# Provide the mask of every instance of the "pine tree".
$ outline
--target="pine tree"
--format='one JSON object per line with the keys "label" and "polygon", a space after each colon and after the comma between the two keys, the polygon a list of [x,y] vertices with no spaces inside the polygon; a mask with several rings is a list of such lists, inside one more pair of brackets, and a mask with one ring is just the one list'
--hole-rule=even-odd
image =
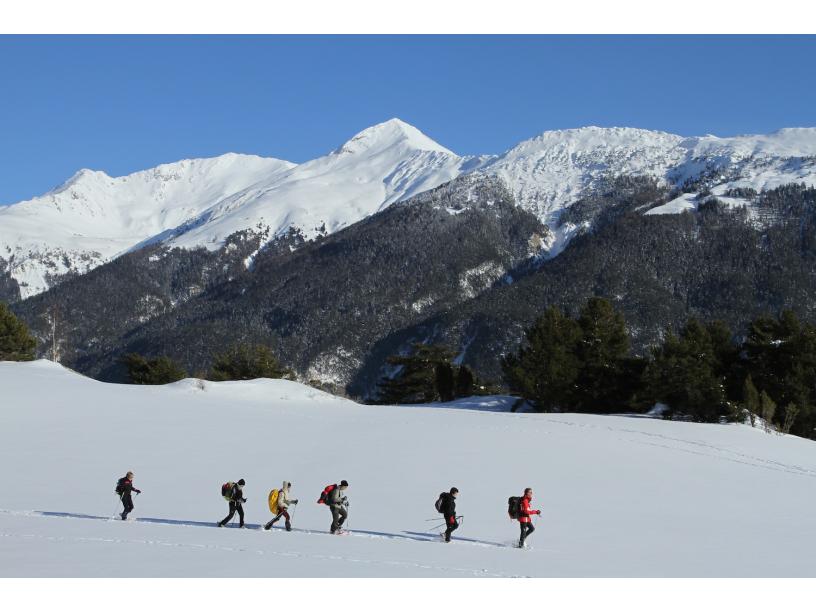
{"label": "pine tree", "polygon": [[568,409],[573,405],[573,393],[580,369],[580,364],[577,354],[578,344],[581,339],[581,330],[577,323],[555,307],[550,307],[544,313],[525,333],[525,341],[516,354],[509,354],[501,361],[505,378],[511,390],[530,401],[539,410],[547,412]]}
{"label": "pine tree", "polygon": [[0,361],[28,361],[33,360],[35,355],[36,341],[30,334],[26,325],[15,316],[5,303],[0,302]]}
{"label": "pine tree", "polygon": [[453,351],[443,346],[417,343],[412,346],[413,352],[407,355],[393,355],[387,358],[387,362],[396,368],[394,375],[380,380],[378,394],[380,403],[393,404],[426,403],[440,399],[437,377],[437,367],[441,364],[449,364],[454,355]]}
{"label": "pine tree", "polygon": [[152,385],[160,385],[175,382],[187,377],[186,371],[169,358],[164,356],[148,359],[136,353],[131,353],[121,359],[128,371],[129,380],[131,384]]}
{"label": "pine tree", "polygon": [[455,375],[453,366],[447,362],[436,364],[435,371],[435,384],[437,395],[440,401],[445,402],[452,401],[455,397]]}
{"label": "pine tree", "polygon": [[733,410],[727,401],[723,376],[719,374],[723,369],[708,328],[695,319],[690,319],[679,335],[669,334],[661,346],[654,350],[654,358],[648,367],[646,377],[651,397],[669,406],[666,416],[680,414],[696,421],[717,422],[723,417],[732,418]]}
{"label": "pine tree", "polygon": [[790,420],[791,433],[813,438],[816,433],[816,389],[812,381],[816,379],[816,326],[801,323],[791,311],[783,311],[778,318],[761,317],[751,322],[743,348],[745,356],[744,366],[758,386],[785,408],[775,413],[775,424],[784,428],[787,406],[796,406],[795,418]]}
{"label": "pine tree", "polygon": [[630,343],[623,316],[617,312],[608,300],[594,296],[582,308],[578,320],[581,336],[577,349],[577,357],[580,367],[574,394],[574,408],[579,411],[594,412],[609,412],[617,410],[628,400],[621,385],[624,361],[628,355]]}
{"label": "pine tree", "polygon": [[275,379],[291,377],[291,372],[284,368],[269,347],[262,345],[241,345],[233,346],[225,352],[215,356],[208,379],[214,381],[250,380],[260,378],[268,378]]}
{"label": "pine tree", "polygon": [[454,394],[456,398],[460,398],[469,397],[475,394],[476,381],[472,371],[468,366],[463,365],[458,368],[456,375]]}

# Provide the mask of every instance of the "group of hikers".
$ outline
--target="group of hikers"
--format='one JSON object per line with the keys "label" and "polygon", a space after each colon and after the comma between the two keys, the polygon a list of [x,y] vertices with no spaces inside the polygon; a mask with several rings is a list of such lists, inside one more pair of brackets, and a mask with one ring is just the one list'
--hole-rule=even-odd
{"label": "group of hikers", "polygon": [[[338,484],[332,484],[325,487],[317,501],[318,504],[324,504],[330,509],[332,518],[330,529],[330,534],[340,534],[345,533],[342,528],[348,517],[349,503],[345,493],[349,485],[345,479]],[[523,548],[527,538],[535,529],[531,517],[541,514],[541,510],[531,508],[533,490],[527,487],[521,497],[510,497],[508,501],[508,514],[510,518],[518,521],[520,526],[519,548]],[[263,528],[269,531],[280,518],[284,518],[286,531],[292,531],[292,517],[289,512],[289,507],[298,505],[298,500],[291,497],[292,482],[284,481],[280,489],[273,489],[269,495],[269,507],[274,516]],[[239,528],[245,528],[243,504],[248,500],[242,495],[246,480],[242,478],[237,481],[224,483],[221,488],[221,494],[228,503],[229,509],[228,515],[216,524],[219,528],[226,526],[237,513],[239,518]],[[444,518],[445,531],[441,535],[448,544],[451,540],[451,535],[460,526],[459,517],[456,513],[456,502],[459,492],[458,488],[453,487],[447,492],[441,493],[435,504],[435,508]],[[119,495],[123,505],[121,519],[126,520],[128,515],[134,508],[132,493],[140,494],[142,492],[133,486],[134,473],[130,471],[123,477],[118,480],[115,491]]]}

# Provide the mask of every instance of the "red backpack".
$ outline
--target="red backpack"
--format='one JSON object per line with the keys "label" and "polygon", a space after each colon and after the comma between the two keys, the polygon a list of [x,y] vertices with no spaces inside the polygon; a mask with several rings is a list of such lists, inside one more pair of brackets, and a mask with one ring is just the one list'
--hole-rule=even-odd
{"label": "red backpack", "polygon": [[328,497],[331,492],[337,487],[337,484],[333,484],[325,487],[317,501],[318,504],[326,504],[328,501]]}

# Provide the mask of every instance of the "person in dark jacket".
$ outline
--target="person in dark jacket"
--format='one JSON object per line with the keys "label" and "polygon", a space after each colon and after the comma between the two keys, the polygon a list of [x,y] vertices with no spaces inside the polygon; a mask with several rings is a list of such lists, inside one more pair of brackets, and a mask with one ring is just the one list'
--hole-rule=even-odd
{"label": "person in dark jacket", "polygon": [[243,496],[242,491],[246,481],[242,478],[238,482],[234,484],[228,496],[229,504],[229,514],[222,521],[218,523],[218,527],[224,527],[233,517],[236,512],[238,513],[240,521],[239,528],[244,528],[244,513],[242,505],[247,501]]}
{"label": "person in dark jacket", "polygon": [[116,492],[120,497],[123,504],[123,511],[120,516],[122,520],[126,520],[129,513],[135,508],[132,499],[132,493],[141,494],[140,490],[133,487],[133,472],[128,471],[126,475],[117,481]]}
{"label": "person in dark jacket", "polygon": [[459,491],[456,487],[452,487],[449,493],[444,493],[441,495],[442,499],[440,509],[444,516],[446,528],[444,535],[445,542],[450,542],[452,532],[458,528],[459,524],[456,518],[456,501]]}
{"label": "person in dark jacket", "polygon": [[327,504],[331,511],[332,517],[332,521],[329,533],[334,534],[340,532],[343,524],[346,520],[348,516],[348,500],[344,493],[348,486],[347,480],[342,480],[339,486],[335,486],[328,495]]}
{"label": "person in dark jacket", "polygon": [[520,533],[519,548],[523,548],[526,539],[535,529],[531,517],[533,515],[540,515],[542,511],[532,509],[530,505],[533,496],[533,492],[531,488],[526,488],[520,503],[519,514]]}

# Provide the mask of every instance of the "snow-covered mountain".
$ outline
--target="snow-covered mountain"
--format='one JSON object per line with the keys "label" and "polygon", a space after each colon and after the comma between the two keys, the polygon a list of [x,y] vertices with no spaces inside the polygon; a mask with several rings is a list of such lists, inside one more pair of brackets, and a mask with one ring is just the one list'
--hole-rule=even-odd
{"label": "snow-covered mountain", "polygon": [[199,214],[213,203],[263,179],[279,176],[295,166],[290,162],[244,155],[227,154],[213,159],[186,160],[115,178],[99,171],[81,170],[65,183],[41,197],[0,208],[0,257],[9,260],[11,275],[19,282],[22,298],[47,290],[55,277],[71,272],[83,273]]}
{"label": "snow-covered mountain", "polygon": [[[165,386],[101,384],[45,360],[31,363],[0,362],[0,385],[7,403],[0,418],[0,489],[7,492],[0,502],[0,577],[264,576],[269,577],[500,577],[504,576],[567,577],[777,577],[814,576],[816,444],[812,441],[735,424],[701,424],[621,416],[509,413],[510,398],[480,397],[438,406],[364,406],[287,380],[262,380],[216,383],[189,379]],[[325,484],[348,479],[349,536],[329,536],[330,513],[315,501]],[[506,515],[508,496],[520,494],[526,486],[534,489],[533,507],[542,510],[527,550],[514,549],[520,527]],[[271,517],[266,496],[285,479],[293,482],[293,531],[259,529]],[[219,485],[244,477],[247,530],[214,528],[227,510]],[[456,513],[465,517],[449,545],[440,542],[441,517],[431,508],[436,497],[453,485],[460,489]],[[127,469],[135,472],[135,484],[142,492],[128,521],[109,520],[122,507],[112,489]],[[240,437],[240,448],[223,442],[225,417]]]}
{"label": "snow-covered mountain", "polygon": [[[400,200],[435,187],[465,173],[478,172],[501,177],[513,191],[519,203],[554,229],[544,247],[553,256],[564,247],[575,228],[559,223],[562,210],[610,176],[647,175],[690,192],[699,187],[737,206],[746,202],[729,194],[731,189],[748,187],[758,190],[792,182],[816,183],[816,128],[788,128],[768,135],[721,138],[710,136],[688,138],[668,133],[630,128],[587,128],[546,132],[497,156],[460,157],[401,120],[393,119],[364,130],[326,156],[298,165],[281,160],[231,154],[212,159],[188,160],[117,178],[84,169],[58,189],[36,198],[0,209],[0,253],[25,298],[45,290],[62,274],[83,272],[145,243],[162,242],[172,247],[217,249],[234,232],[250,230],[260,235],[263,244],[294,229],[308,239],[346,227]],[[674,213],[696,206],[695,193],[650,213]]]}

